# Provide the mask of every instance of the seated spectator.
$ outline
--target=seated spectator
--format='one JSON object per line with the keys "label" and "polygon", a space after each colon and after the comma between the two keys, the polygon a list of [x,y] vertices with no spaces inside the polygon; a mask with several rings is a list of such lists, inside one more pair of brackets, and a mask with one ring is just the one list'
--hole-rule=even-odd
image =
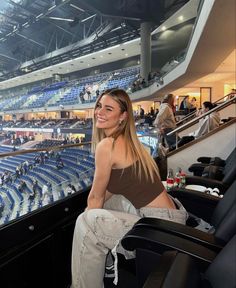
{"label": "seated spectator", "polygon": [[[88,197],[88,206],[85,212],[81,213],[76,222],[74,233],[72,253],[72,287],[104,287],[103,282],[105,266],[107,256],[111,250],[118,252],[122,247],[118,245],[120,240],[133,226],[141,217],[153,217],[160,218],[185,224],[187,217],[187,212],[178,200],[170,197],[161,182],[158,169],[153,159],[141,144],[136,134],[131,101],[128,95],[124,90],[118,89],[109,89],[100,95],[95,106],[94,117],[93,141],[96,163],[93,184]],[[107,111],[106,107],[111,107],[111,111]],[[113,265],[117,265],[117,256]],[[107,121],[103,121],[104,117]]]}
{"label": "seated spectator", "polygon": [[60,160],[56,162],[56,167],[58,170],[63,168],[64,166],[64,164],[62,160],[60,158]]}
{"label": "seated spectator", "polygon": [[29,163],[27,159],[23,164],[23,167],[26,174],[29,169]]}
{"label": "seated spectator", "polygon": [[33,181],[32,190],[34,197],[36,194],[36,193],[40,188],[40,187],[37,180],[35,178]]}
{"label": "seated spectator", "polygon": [[50,198],[50,197],[52,194],[52,187],[51,183],[47,182],[49,183],[43,185],[42,190],[42,201],[44,201],[45,197]]}
{"label": "seated spectator", "polygon": [[69,184],[68,185],[66,189],[66,194],[69,195],[70,195],[76,192],[76,190],[74,186],[75,185]]}
{"label": "seated spectator", "polygon": [[18,185],[18,189],[21,193],[25,192],[25,190],[27,187],[27,185],[25,181],[21,180],[19,186]]}

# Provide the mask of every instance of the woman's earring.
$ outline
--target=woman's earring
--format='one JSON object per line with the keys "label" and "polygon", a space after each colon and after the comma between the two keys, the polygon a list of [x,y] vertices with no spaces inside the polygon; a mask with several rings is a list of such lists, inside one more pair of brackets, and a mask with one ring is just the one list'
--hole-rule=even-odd
{"label": "woman's earring", "polygon": [[121,125],[123,121],[121,118],[119,121],[119,125]]}

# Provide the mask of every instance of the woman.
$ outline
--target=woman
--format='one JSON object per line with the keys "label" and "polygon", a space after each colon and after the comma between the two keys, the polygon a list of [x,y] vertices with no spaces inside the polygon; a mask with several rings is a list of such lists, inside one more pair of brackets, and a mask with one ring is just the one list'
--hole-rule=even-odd
{"label": "woman", "polygon": [[174,101],[175,99],[173,94],[168,94],[166,95],[165,95],[161,104],[159,112],[156,117],[156,118],[153,123],[154,126],[157,127],[158,133],[158,142],[162,143],[164,141],[169,146],[174,145],[176,142],[176,135],[175,133],[170,136],[166,135],[175,129],[176,127],[176,123],[174,114],[173,109],[174,105]]}
{"label": "woman", "polygon": [[[180,147],[188,143],[205,135],[216,128],[218,128],[220,124],[220,116],[219,112],[215,111],[212,112],[212,113],[205,117],[200,119],[199,121],[199,125],[198,129],[193,132],[189,133],[189,135],[185,136],[182,137],[178,142],[178,147]],[[217,106],[209,101],[205,101],[203,104],[203,108],[201,110],[197,111],[196,115],[197,117],[202,115],[206,113],[216,107]],[[167,153],[176,149],[176,145],[172,145],[171,147],[167,148],[163,147],[159,147],[164,155],[164,157]]]}
{"label": "woman", "polygon": [[124,236],[141,217],[149,216],[167,219],[181,223],[185,223],[187,214],[181,203],[169,197],[160,180],[157,168],[153,160],[139,141],[136,134],[131,101],[126,92],[120,89],[110,89],[101,94],[96,103],[94,115],[93,134],[93,148],[95,152],[95,173],[92,187],[88,197],[88,206],[85,212],[80,215],[77,220],[74,233],[72,256],[72,288],[102,288],[106,259],[108,252],[118,244],[120,239]]}

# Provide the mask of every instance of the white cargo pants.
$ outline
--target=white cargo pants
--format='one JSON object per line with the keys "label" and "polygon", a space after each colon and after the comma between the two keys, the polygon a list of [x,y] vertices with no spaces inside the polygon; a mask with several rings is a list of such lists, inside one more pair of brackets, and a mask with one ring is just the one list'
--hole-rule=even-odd
{"label": "white cargo pants", "polygon": [[137,210],[126,198],[120,195],[113,195],[105,204],[103,209],[94,209],[88,210],[79,215],[77,219],[74,232],[72,252],[72,284],[71,288],[102,288],[107,254],[111,250],[117,245],[122,238],[133,226],[141,217],[154,217],[168,220],[180,223],[185,224],[187,217],[187,213],[181,203],[176,199],[173,199],[179,208],[179,209],[152,208],[146,207]]}

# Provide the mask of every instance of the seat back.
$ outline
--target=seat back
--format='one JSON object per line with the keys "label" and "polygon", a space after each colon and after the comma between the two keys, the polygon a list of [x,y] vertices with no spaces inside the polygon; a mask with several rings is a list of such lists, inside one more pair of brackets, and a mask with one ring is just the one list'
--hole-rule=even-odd
{"label": "seat back", "polygon": [[[204,274],[200,273],[201,265],[197,265],[196,260],[192,258],[192,257],[181,252],[173,251],[164,252],[160,259],[152,269],[152,271],[149,275],[147,280],[143,288],[198,288],[203,287],[220,288],[224,287],[231,288],[236,288],[236,279],[235,275],[236,267],[236,234],[214,259],[207,269]],[[145,266],[146,262],[142,265]]]}
{"label": "seat back", "polygon": [[226,161],[225,168],[224,166],[223,172],[224,176],[222,180],[224,184],[230,185],[234,180],[236,177],[236,149],[234,149],[229,156]]}
{"label": "seat back", "polygon": [[236,227],[235,223],[236,219],[236,179],[231,185],[226,192],[224,196],[219,202],[213,213],[211,221],[211,226],[212,224],[215,228],[215,237],[216,237],[222,240],[226,243],[230,240],[233,235],[236,234]]}
{"label": "seat back", "polygon": [[236,234],[229,242],[216,257],[211,264],[207,270],[205,274],[205,279],[209,281],[212,287],[217,288],[227,287],[228,288],[235,288],[236,286],[236,279],[235,275],[236,267]]}
{"label": "seat back", "polygon": [[232,149],[232,151],[226,159],[225,161],[225,165],[226,165],[231,162],[232,158],[234,162],[236,158],[236,149],[235,147],[233,151]]}
{"label": "seat back", "polygon": [[210,223],[215,227],[217,227],[221,221],[225,216],[232,206],[236,201],[236,180],[234,180],[234,181],[229,188],[228,188],[223,197],[219,202],[216,207],[212,215],[212,217]]}

